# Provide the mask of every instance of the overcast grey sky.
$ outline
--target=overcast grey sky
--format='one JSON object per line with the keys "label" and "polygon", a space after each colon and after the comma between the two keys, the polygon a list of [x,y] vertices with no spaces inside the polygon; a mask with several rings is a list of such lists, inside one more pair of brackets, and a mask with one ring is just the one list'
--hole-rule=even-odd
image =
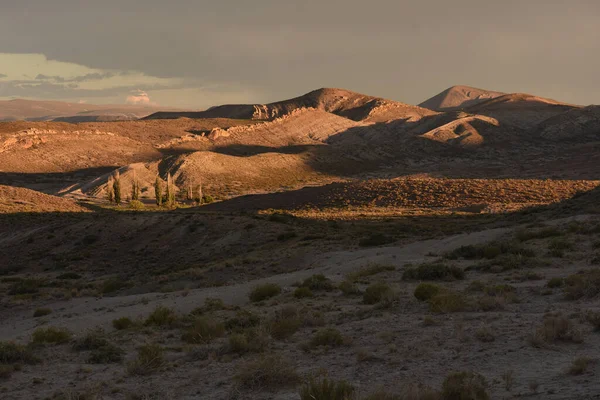
{"label": "overcast grey sky", "polygon": [[525,92],[579,104],[600,103],[600,0],[452,0],[363,0],[293,0],[0,0],[0,98],[24,97],[101,103],[150,102],[166,106],[200,108],[227,102],[268,102],[296,96],[320,87],[339,87],[414,104],[418,103],[452,85],[460,84],[507,92]]}

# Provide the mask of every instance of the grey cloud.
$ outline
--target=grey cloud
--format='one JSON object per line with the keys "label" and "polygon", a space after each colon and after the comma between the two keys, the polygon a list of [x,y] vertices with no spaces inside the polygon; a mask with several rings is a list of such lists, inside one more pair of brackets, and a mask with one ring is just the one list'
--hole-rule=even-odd
{"label": "grey cloud", "polygon": [[224,82],[263,88],[266,96],[255,101],[267,101],[300,94],[321,86],[337,86],[403,101],[417,103],[453,84],[464,84],[505,91],[523,91],[577,103],[598,102],[597,90],[591,90],[590,82],[598,82],[596,75],[600,65],[600,43],[597,39],[599,33],[600,3],[596,0],[574,0],[567,2],[549,2],[545,0],[486,2],[479,0],[369,0],[307,0],[303,1],[255,0],[251,2],[235,0],[182,0],[171,2],[160,0],[105,0],[101,2],[66,0],[21,0],[2,8],[0,16],[0,51],[42,53],[53,59],[109,70],[137,70],[153,76],[186,78],[190,84],[196,80]]}
{"label": "grey cloud", "polygon": [[59,76],[50,76],[39,74],[35,77],[36,80],[51,81],[56,83],[60,83],[79,82],[77,83],[106,79],[111,78],[115,76],[115,73],[92,73],[72,78],[66,78]]}
{"label": "grey cloud", "polygon": [[8,77],[6,74],[4,74],[0,73],[0,79]]}

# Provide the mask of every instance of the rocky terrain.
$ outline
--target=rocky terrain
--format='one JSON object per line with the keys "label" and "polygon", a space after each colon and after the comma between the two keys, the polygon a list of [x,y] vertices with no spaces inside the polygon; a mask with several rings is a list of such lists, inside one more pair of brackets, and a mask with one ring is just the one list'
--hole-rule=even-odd
{"label": "rocky terrain", "polygon": [[597,106],[580,107],[531,95],[503,93],[456,86],[417,106],[337,89],[320,89],[293,99],[262,105],[225,105],[198,112],[163,111],[139,120],[105,122],[90,110],[60,117],[61,121],[0,121],[0,321],[0,399],[189,399],[476,400],[517,398],[552,399],[595,398],[600,388],[598,380],[600,256],[600,115]]}

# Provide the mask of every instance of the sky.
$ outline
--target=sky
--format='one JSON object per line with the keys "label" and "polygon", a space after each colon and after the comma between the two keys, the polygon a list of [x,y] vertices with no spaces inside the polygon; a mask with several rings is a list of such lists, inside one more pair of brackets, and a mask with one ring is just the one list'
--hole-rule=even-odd
{"label": "sky", "polygon": [[336,87],[413,104],[417,104],[453,85],[465,85],[505,92],[523,92],[583,105],[600,103],[600,1],[596,0],[417,0],[301,0],[0,0],[0,99],[22,98],[94,103],[124,103],[198,109],[225,103],[265,103],[298,96],[320,87]]}

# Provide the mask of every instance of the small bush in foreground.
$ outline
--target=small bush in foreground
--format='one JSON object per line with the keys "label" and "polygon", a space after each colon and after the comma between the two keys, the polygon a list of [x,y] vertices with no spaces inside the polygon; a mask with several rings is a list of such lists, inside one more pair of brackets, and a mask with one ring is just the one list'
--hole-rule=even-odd
{"label": "small bush in foreground", "polygon": [[407,268],[404,272],[402,278],[404,280],[459,280],[464,279],[465,274],[462,268],[455,266],[450,266],[443,263],[426,263],[418,266],[419,267]]}
{"label": "small bush in foreground", "polygon": [[287,360],[278,355],[273,354],[262,356],[260,359],[247,362],[241,365],[235,378],[242,388],[250,390],[258,389],[265,390],[271,390],[286,387],[293,387],[299,383],[300,378],[293,365]]}
{"label": "small bush in foreground", "polygon": [[88,358],[88,362],[92,364],[101,364],[118,363],[122,362],[125,353],[123,349],[111,343],[106,344],[93,350],[92,350]]}
{"label": "small bush in foreground", "polygon": [[223,324],[210,317],[200,317],[194,322],[193,326],[182,335],[182,340],[188,343],[197,344],[208,343],[217,338],[222,336],[225,332],[225,328]]}
{"label": "small bush in foreground", "polygon": [[281,293],[281,288],[279,285],[272,283],[269,283],[257,286],[253,288],[249,295],[250,300],[253,302],[259,302],[276,296]]}
{"label": "small bush in foreground", "polygon": [[438,294],[430,298],[428,302],[429,302],[430,308],[432,312],[446,313],[459,312],[468,310],[471,306],[467,298],[463,294],[456,292],[447,291]]}
{"label": "small bush in foreground", "polygon": [[570,300],[578,300],[584,298],[590,298],[594,297],[600,293],[600,269],[595,269],[568,276],[565,280],[565,286],[563,290],[566,298]]}
{"label": "small bush in foreground", "polygon": [[344,345],[345,341],[343,336],[337,329],[333,328],[326,328],[317,332],[313,337],[310,342],[310,346],[313,347],[323,346],[336,347]]}
{"label": "small bush in foreground", "polygon": [[299,393],[301,400],[348,400],[352,399],[355,392],[355,390],[353,386],[345,381],[335,381],[324,378],[320,380],[316,380],[312,379],[301,388]]}
{"label": "small bush in foreground", "polygon": [[572,361],[573,362],[568,371],[569,374],[574,375],[581,375],[585,373],[588,369],[588,368],[593,361],[592,359],[585,357],[580,357]]}
{"label": "small bush in foreground", "polygon": [[0,341],[0,364],[13,364],[18,363],[33,364],[38,362],[38,358],[33,355],[31,348],[11,342]]}
{"label": "small bush in foreground", "polygon": [[125,330],[130,328],[134,326],[134,323],[130,318],[126,317],[122,317],[120,318],[114,319],[112,322],[113,327],[118,330]]}
{"label": "small bush in foreground", "polygon": [[330,279],[321,274],[316,274],[304,280],[301,286],[306,287],[313,291],[330,291],[334,289],[334,285],[332,283]]}
{"label": "small bush in foreground", "polygon": [[36,344],[60,344],[68,342],[72,336],[71,332],[66,329],[62,328],[50,327],[44,328],[39,328],[34,331],[32,335],[32,342]]}
{"label": "small bush in foreground", "polygon": [[384,272],[389,271],[394,271],[395,267],[391,265],[373,264],[364,267],[348,275],[348,279],[353,282],[371,276]]}
{"label": "small bush in foreground", "polygon": [[569,319],[560,315],[549,315],[545,316],[542,324],[535,331],[529,340],[531,345],[535,347],[542,347],[557,342],[568,342],[581,343],[583,340],[582,334]]}
{"label": "small bush in foreground", "polygon": [[299,299],[304,298],[309,298],[314,297],[314,295],[310,288],[303,286],[296,288],[294,292],[294,297]]}
{"label": "small bush in foreground", "polygon": [[280,340],[287,339],[297,332],[302,325],[302,321],[298,312],[293,307],[288,309],[284,309],[277,313],[270,324],[270,332],[273,338]]}
{"label": "small bush in foreground", "polygon": [[433,297],[441,292],[443,288],[437,285],[429,283],[420,283],[416,288],[414,292],[414,296],[421,301],[427,301]]}
{"label": "small bush in foreground", "polygon": [[394,292],[390,286],[384,283],[374,283],[367,287],[367,288],[363,294],[363,300],[364,304],[376,304],[385,300],[392,300]]}
{"label": "small bush in foreground", "polygon": [[488,400],[490,397],[487,391],[487,383],[484,377],[480,374],[469,372],[459,372],[448,375],[445,379],[442,386],[442,399],[447,400]]}
{"label": "small bush in foreground", "polygon": [[144,325],[149,326],[167,327],[171,327],[175,324],[177,320],[177,316],[174,310],[163,306],[157,306],[151,314],[147,318],[144,323]]}
{"label": "small bush in foreground", "polygon": [[164,358],[164,351],[162,347],[156,344],[147,344],[142,346],[138,350],[138,354],[137,358],[128,364],[127,369],[128,373],[132,375],[149,375],[161,369],[165,363]]}
{"label": "small bush in foreground", "polygon": [[229,331],[239,332],[243,331],[248,328],[254,327],[260,324],[261,318],[257,315],[247,310],[238,310],[235,316],[229,319],[225,323],[225,328]]}
{"label": "small bush in foreground", "polygon": [[52,310],[48,308],[39,308],[34,311],[33,317],[36,318],[48,315],[52,313]]}
{"label": "small bush in foreground", "polygon": [[338,287],[342,293],[346,296],[350,296],[361,295],[362,293],[358,287],[353,282],[349,280],[346,280],[341,282],[338,286]]}
{"label": "small bush in foreground", "polygon": [[233,333],[229,338],[228,342],[230,351],[234,353],[242,354],[250,352],[254,352],[258,353],[266,350],[269,344],[269,338],[264,329],[258,328],[251,328],[242,333]]}

